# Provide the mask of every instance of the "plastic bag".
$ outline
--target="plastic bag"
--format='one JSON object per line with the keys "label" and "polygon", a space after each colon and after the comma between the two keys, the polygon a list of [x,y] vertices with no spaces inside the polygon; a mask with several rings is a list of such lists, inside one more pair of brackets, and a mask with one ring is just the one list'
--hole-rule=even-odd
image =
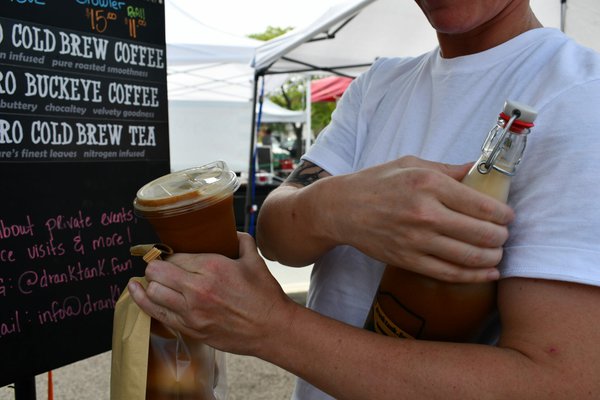
{"label": "plastic bag", "polygon": [[224,378],[224,369],[220,368],[216,353],[221,353],[197,340],[182,335],[178,332],[172,330],[156,320],[152,320],[151,324],[150,343],[148,362],[148,374],[146,398],[150,400],[166,399],[191,400],[219,400],[225,398],[218,395],[219,385]]}
{"label": "plastic bag", "polygon": [[[225,361],[225,354],[195,339],[184,336],[145,314],[131,298],[127,288],[117,302],[115,309],[111,373],[111,400],[227,400],[227,387]],[[143,251],[145,261],[155,258],[165,251],[164,247],[149,245],[132,247],[132,254],[137,255]],[[144,278],[134,278],[146,287],[147,283]]]}

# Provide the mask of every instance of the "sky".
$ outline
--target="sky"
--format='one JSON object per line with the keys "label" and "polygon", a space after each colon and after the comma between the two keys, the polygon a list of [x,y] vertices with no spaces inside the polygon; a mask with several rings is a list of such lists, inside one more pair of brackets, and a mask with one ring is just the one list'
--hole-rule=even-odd
{"label": "sky", "polygon": [[[238,42],[236,38],[245,38],[250,34],[263,32],[270,26],[285,28],[289,26],[296,28],[304,26],[316,20],[332,6],[344,0],[165,0],[167,38],[167,42],[176,43],[198,43],[230,44]],[[560,0],[530,0],[535,12],[542,11],[538,16],[546,26],[558,26],[559,22],[557,18],[560,4]],[[544,12],[550,10],[552,18],[548,19]],[[415,0],[397,0],[413,2]],[[553,3],[552,7],[548,7],[549,3]]]}
{"label": "sky", "polygon": [[175,9],[188,11],[190,17],[210,28],[237,36],[246,36],[253,33],[263,33],[268,26],[283,27],[298,27],[306,25],[319,17],[331,6],[343,0],[212,0],[166,0],[167,6],[169,2]]}

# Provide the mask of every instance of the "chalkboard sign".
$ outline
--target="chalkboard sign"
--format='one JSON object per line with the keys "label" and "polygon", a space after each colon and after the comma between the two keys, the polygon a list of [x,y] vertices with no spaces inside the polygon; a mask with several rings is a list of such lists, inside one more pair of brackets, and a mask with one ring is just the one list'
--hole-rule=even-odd
{"label": "chalkboard sign", "polygon": [[169,152],[164,29],[164,3],[158,0],[5,0],[0,15],[0,301],[0,386],[110,350],[114,305],[130,277],[143,274],[144,263],[128,255],[130,245],[157,241],[147,223],[134,217],[132,201],[138,188],[148,181],[169,172]]}

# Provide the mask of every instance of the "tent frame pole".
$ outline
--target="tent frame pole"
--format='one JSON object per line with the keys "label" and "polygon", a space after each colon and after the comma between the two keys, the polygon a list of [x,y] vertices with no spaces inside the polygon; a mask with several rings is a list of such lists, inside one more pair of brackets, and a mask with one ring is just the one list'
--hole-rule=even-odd
{"label": "tent frame pole", "polygon": [[560,27],[561,30],[564,34],[566,27],[566,18],[567,4],[567,0],[560,0],[561,2],[561,8]]}
{"label": "tent frame pole", "polygon": [[255,152],[257,128],[256,124],[257,120],[256,111],[256,107],[258,100],[258,82],[260,77],[259,73],[255,73],[254,80],[253,91],[252,117],[250,145],[250,152],[248,174],[248,180],[246,190],[246,194],[244,212],[245,210],[244,231],[250,233],[252,214],[256,212],[254,201],[255,170]]}
{"label": "tent frame pole", "polygon": [[306,121],[304,125],[304,130],[306,134],[304,152],[305,152],[310,148],[312,141],[312,126],[311,122],[312,110],[311,95],[312,97],[311,88],[312,74],[305,74],[305,83],[306,87],[305,92],[305,105]]}

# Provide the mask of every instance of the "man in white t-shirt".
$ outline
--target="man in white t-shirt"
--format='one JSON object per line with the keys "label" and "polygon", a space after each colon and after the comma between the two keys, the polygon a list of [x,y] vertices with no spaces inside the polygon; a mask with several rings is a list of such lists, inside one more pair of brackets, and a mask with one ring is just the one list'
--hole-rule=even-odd
{"label": "man in white t-shirt", "polygon": [[[416,0],[438,34],[439,48],[414,59],[380,59],[369,71],[355,80],[341,100],[331,122],[289,179],[266,199],[259,216],[257,239],[264,256],[295,267],[314,263],[307,310],[288,300],[269,273],[248,236],[241,235],[240,259],[234,261],[211,255],[175,255],[167,261],[153,261],[145,272],[150,284],[146,293],[136,284],[129,285],[134,299],[151,315],[222,350],[257,356],[276,364],[301,377],[293,397],[302,400],[337,398],[378,399],[453,399],[478,398],[527,399],[596,398],[600,392],[600,328],[600,188],[595,167],[600,163],[600,56],[581,47],[556,30],[542,28],[525,0]],[[446,281],[474,282],[498,279],[498,307],[502,328],[497,345],[463,344],[389,338],[361,330],[386,262]],[[508,98],[531,106],[539,112],[518,173],[513,179],[508,207],[459,183],[480,151],[481,143]]]}

